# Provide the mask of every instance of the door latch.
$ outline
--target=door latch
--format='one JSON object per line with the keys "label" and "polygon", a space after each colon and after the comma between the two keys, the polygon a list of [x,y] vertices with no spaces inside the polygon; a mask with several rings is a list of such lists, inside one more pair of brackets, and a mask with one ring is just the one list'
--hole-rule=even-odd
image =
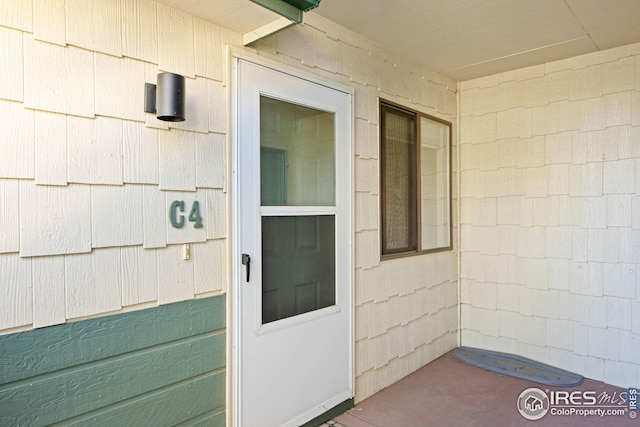
{"label": "door latch", "polygon": [[247,254],[242,254],[242,264],[246,266],[246,282],[248,283],[250,280],[250,267],[251,259],[249,255]]}

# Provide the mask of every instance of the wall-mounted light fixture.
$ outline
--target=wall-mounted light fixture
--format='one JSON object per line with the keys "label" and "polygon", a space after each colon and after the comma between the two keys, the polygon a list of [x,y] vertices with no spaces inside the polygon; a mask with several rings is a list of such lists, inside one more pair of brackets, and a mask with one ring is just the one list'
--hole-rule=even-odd
{"label": "wall-mounted light fixture", "polygon": [[161,73],[157,75],[157,86],[149,83],[145,83],[145,112],[156,113],[157,119],[165,121],[176,122],[185,121],[185,78],[181,75],[170,73]]}

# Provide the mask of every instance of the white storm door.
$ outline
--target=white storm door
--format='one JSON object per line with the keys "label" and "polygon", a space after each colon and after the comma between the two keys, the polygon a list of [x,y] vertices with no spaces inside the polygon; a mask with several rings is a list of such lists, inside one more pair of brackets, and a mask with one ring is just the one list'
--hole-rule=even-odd
{"label": "white storm door", "polygon": [[352,397],[351,242],[351,94],[331,87],[242,59],[236,59],[236,145],[238,241],[235,268],[236,326],[236,413],[238,424],[244,427],[265,427],[285,425],[300,425]]}

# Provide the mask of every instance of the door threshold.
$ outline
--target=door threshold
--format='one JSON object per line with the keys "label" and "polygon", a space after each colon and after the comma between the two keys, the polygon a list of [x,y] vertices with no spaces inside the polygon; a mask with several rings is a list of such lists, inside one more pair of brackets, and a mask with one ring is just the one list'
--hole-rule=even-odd
{"label": "door threshold", "polygon": [[317,427],[327,422],[353,408],[354,406],[354,400],[355,399],[351,398],[346,400],[311,420],[301,426],[302,427]]}

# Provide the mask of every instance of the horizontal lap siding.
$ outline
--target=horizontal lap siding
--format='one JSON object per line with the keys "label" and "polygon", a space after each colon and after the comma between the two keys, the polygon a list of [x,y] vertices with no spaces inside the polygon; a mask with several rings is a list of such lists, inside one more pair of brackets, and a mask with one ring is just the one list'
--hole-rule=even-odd
{"label": "horizontal lap siding", "polygon": [[0,337],[0,425],[46,425],[62,422],[67,425],[172,425],[182,423],[189,425],[225,425],[225,296],[217,296],[128,313],[13,334]]}

